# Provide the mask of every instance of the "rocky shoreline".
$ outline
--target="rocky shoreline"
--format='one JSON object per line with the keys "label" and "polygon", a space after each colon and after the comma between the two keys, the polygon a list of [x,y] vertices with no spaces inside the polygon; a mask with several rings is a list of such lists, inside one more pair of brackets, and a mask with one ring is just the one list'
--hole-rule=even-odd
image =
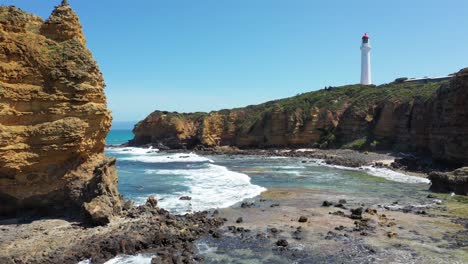
{"label": "rocky shoreline", "polygon": [[144,206],[131,206],[125,209],[120,217],[114,218],[108,225],[96,227],[84,225],[79,217],[69,217],[57,216],[33,218],[26,221],[19,219],[12,219],[0,221],[0,263],[8,264],[29,263],[37,263],[41,264],[50,263],[77,263],[84,260],[89,260],[91,264],[102,263],[120,254],[152,253],[155,263],[202,263],[202,257],[198,255],[193,243],[196,239],[213,232],[225,222],[219,218],[208,217],[207,212],[198,212],[193,214],[179,215],[172,215],[167,211],[157,207],[157,202],[154,197],[150,197]]}

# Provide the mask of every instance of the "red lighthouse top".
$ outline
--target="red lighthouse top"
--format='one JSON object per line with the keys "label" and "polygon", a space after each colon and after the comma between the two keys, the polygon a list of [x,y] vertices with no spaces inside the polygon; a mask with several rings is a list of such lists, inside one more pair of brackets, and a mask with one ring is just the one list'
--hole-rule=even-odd
{"label": "red lighthouse top", "polygon": [[369,37],[367,33],[365,33],[362,37],[362,39],[369,39]]}

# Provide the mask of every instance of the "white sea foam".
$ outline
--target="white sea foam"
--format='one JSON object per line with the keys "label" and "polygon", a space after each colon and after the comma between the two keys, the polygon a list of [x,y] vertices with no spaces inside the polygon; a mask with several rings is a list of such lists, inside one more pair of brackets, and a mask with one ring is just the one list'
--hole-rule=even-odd
{"label": "white sea foam", "polygon": [[151,264],[151,261],[153,256],[148,254],[139,254],[134,256],[126,255],[120,255],[104,263],[107,264]]}
{"label": "white sea foam", "polygon": [[401,173],[385,168],[377,168],[369,166],[365,166],[363,167],[362,167],[365,171],[371,175],[384,178],[388,180],[399,182],[410,183],[430,183],[430,180],[426,178],[414,176],[412,176]]}
{"label": "white sea foam", "polygon": [[152,147],[147,148],[127,147],[109,147],[105,149],[107,150],[106,151],[110,153],[120,154],[137,155],[149,155],[157,153],[160,150]]}
{"label": "white sea foam", "polygon": [[[144,172],[150,174],[173,175],[178,175],[185,178],[188,189],[188,192],[182,192],[164,196],[165,195],[156,196],[160,199],[159,203],[161,207],[177,213],[183,213],[197,211],[201,211],[213,208],[226,208],[245,199],[255,197],[267,189],[251,184],[249,176],[245,174],[231,171],[222,166],[207,163],[206,166],[198,169],[176,170],[148,170]],[[192,199],[188,201],[178,199],[182,196],[190,196]]]}
{"label": "white sea foam", "polygon": [[123,157],[118,159],[120,160],[135,161],[139,162],[150,163],[158,163],[181,162],[213,162],[213,161],[207,158],[191,153],[186,154],[184,153],[177,153],[175,154],[169,154],[147,155],[136,155],[128,157]]}
{"label": "white sea foam", "polygon": [[406,183],[430,183],[430,181],[426,178],[408,175],[385,168],[378,168],[370,166],[365,166],[354,168],[355,167],[350,167],[335,165],[328,164],[322,160],[316,159],[316,164],[323,166],[346,170],[363,171],[373,176],[384,178],[391,181]]}

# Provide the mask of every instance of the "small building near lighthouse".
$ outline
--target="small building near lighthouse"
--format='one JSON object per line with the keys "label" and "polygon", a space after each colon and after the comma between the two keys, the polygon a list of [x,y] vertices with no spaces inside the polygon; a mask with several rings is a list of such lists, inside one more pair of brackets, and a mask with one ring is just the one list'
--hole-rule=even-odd
{"label": "small building near lighthouse", "polygon": [[360,83],[364,85],[370,85],[372,84],[371,73],[371,59],[370,55],[371,47],[369,41],[369,37],[367,33],[365,33],[362,37],[362,43],[360,48],[361,50],[361,81]]}

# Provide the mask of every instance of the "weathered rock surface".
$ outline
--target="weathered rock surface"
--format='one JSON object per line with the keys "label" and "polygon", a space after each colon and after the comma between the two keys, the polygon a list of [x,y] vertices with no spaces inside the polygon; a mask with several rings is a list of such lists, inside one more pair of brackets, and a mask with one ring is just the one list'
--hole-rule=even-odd
{"label": "weathered rock surface", "polygon": [[129,216],[124,218],[117,217],[108,225],[101,227],[85,227],[74,222],[70,222],[59,219],[38,219],[30,224],[26,224],[10,226],[0,224],[1,233],[0,240],[0,263],[31,263],[44,264],[54,263],[61,264],[66,263],[75,264],[80,261],[89,259],[93,263],[102,263],[120,254],[126,254],[149,253],[155,256],[155,263],[200,263],[196,248],[193,243],[196,239],[215,231],[224,221],[218,218],[208,218],[206,212],[201,212],[179,216],[174,216],[156,206],[157,202],[154,197],[150,197],[145,205],[137,207],[131,206],[121,214]]}
{"label": "weathered rock surface", "polygon": [[430,190],[436,192],[443,192],[447,193],[452,192],[463,195],[468,195],[468,167],[463,167],[452,172],[446,173],[437,172],[433,172],[429,174],[429,178],[432,182]]}
{"label": "weathered rock surface", "polygon": [[0,6],[0,215],[13,214],[24,209],[49,210],[59,210],[63,208],[81,208],[83,204],[91,219],[99,212],[99,222],[106,222],[111,213],[119,211],[121,200],[117,190],[117,177],[113,161],[104,156],[105,138],[111,124],[111,116],[106,104],[103,77],[89,50],[85,46],[85,40],[78,17],[67,3],[56,7],[49,18],[44,23],[40,17],[26,13],[15,7]]}
{"label": "weathered rock surface", "polygon": [[379,86],[369,86],[353,85],[336,88],[329,88],[263,104],[241,108],[204,113],[185,114],[156,111],[137,124],[134,129],[135,138],[129,143],[136,145],[165,145],[172,148],[199,148],[223,146],[234,146],[243,148],[294,147],[307,146],[311,147],[330,148],[341,147],[359,149],[395,150],[421,153],[441,161],[459,166],[468,163],[468,109],[465,104],[468,99],[468,68],[460,71],[449,81],[434,83],[392,83]]}

